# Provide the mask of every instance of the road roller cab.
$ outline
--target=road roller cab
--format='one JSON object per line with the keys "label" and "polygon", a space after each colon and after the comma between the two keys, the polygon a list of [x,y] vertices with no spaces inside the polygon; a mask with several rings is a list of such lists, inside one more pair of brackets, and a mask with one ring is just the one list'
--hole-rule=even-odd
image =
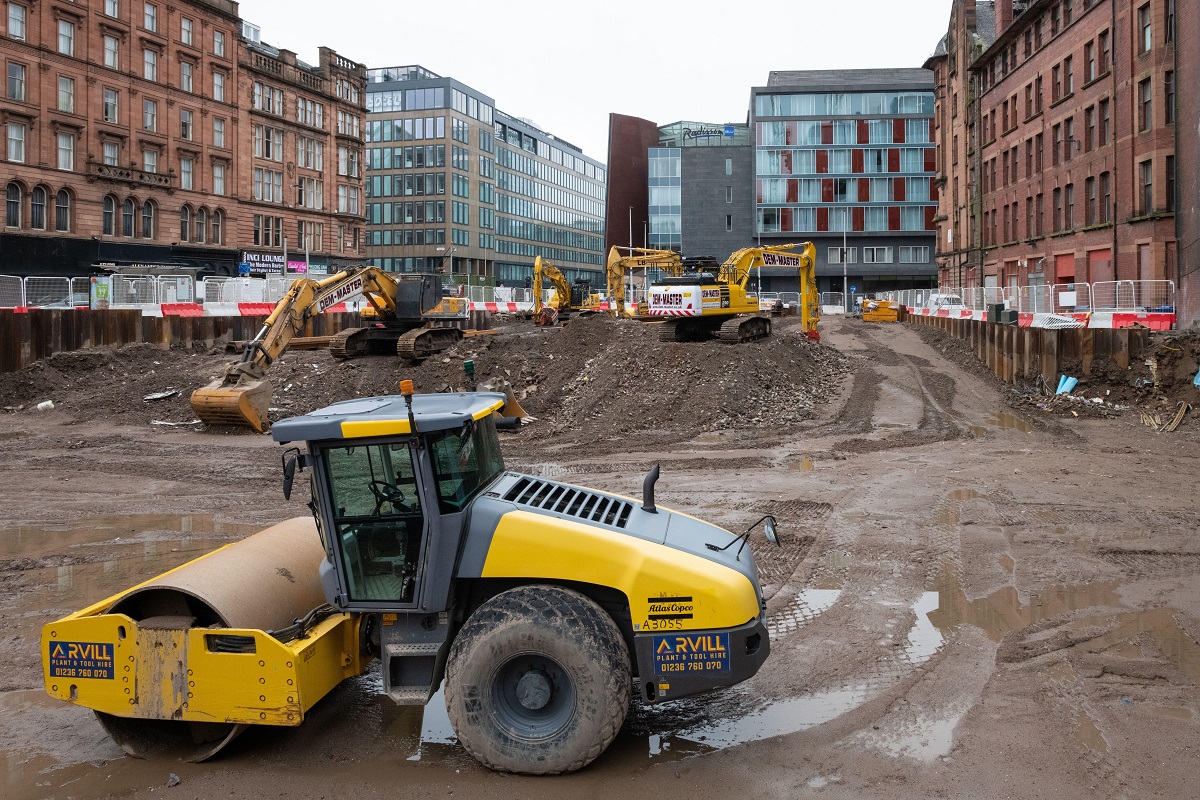
{"label": "road roller cab", "polygon": [[[298,725],[305,711],[343,677],[363,671],[379,656],[385,692],[398,704],[424,704],[443,685],[449,718],[461,744],[482,763],[498,770],[544,774],[577,770],[603,752],[621,727],[632,696],[651,704],[738,683],[754,674],[769,654],[762,596],[746,532],[740,535],[654,504],[657,467],[645,479],[642,501],[505,469],[493,416],[506,401],[500,393],[414,395],[409,393],[347,401],[275,424],[271,435],[283,445],[285,495],[302,471],[310,477],[312,520],[289,523],[305,564],[286,565],[272,552],[235,576],[240,602],[254,603],[254,592],[274,592],[281,575],[327,601],[295,600],[289,614],[311,621],[273,630],[237,627],[214,601],[210,613],[185,607],[205,594],[204,581],[220,582],[222,562],[198,560],[141,587],[47,626],[43,636],[48,691],[66,700],[97,709],[113,737],[136,754],[149,720],[185,720],[193,738],[222,739],[199,754],[213,754],[246,723]],[[95,643],[114,666],[76,682],[61,679],[84,662],[55,659],[55,642]],[[213,702],[216,687],[231,687],[237,702]],[[280,685],[287,702],[258,687]],[[774,519],[763,517],[768,539],[775,540]],[[247,548],[267,530],[233,546]],[[220,723],[212,731],[196,722]]]}

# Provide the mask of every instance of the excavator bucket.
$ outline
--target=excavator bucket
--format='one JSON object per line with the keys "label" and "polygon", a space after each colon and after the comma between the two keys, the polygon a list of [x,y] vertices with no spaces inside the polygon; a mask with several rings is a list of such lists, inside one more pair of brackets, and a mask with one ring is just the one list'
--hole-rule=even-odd
{"label": "excavator bucket", "polygon": [[477,385],[476,390],[501,393],[505,394],[505,404],[501,409],[494,413],[498,416],[506,418],[526,419],[530,416],[521,405],[514,394],[511,384],[508,380],[501,378],[492,378]]}
{"label": "excavator bucket", "polygon": [[253,377],[244,373],[233,382],[229,375],[193,392],[190,399],[193,410],[200,420],[209,425],[249,426],[258,432],[265,432],[269,426],[268,418],[269,406],[272,394],[272,386],[266,379]]}

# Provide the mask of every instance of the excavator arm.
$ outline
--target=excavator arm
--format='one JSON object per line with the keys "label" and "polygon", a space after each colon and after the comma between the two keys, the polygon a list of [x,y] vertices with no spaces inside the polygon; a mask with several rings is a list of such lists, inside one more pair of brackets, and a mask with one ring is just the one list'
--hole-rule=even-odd
{"label": "excavator arm", "polygon": [[549,280],[554,289],[555,293],[550,305],[558,312],[562,312],[569,307],[571,296],[570,286],[562,272],[550,263],[537,256],[534,264],[532,285],[534,297],[534,310],[535,318],[542,311],[543,305],[542,296],[543,280]]}
{"label": "excavator arm", "polygon": [[267,318],[257,336],[247,344],[240,361],[228,363],[221,378],[193,392],[190,403],[200,420],[210,424],[248,425],[260,432],[265,431],[272,386],[265,379],[266,372],[277,358],[283,354],[292,338],[302,331],[310,318],[349,298],[364,294],[379,315],[388,315],[396,309],[396,283],[377,267],[365,266],[342,271],[319,281],[303,278],[295,280]]}
{"label": "excavator arm", "polygon": [[815,245],[811,242],[744,248],[733,253],[721,267],[718,278],[720,282],[736,285],[744,291],[754,267],[766,266],[770,267],[781,266],[798,268],[801,299],[802,328],[810,339],[818,339],[817,326],[819,319],[819,298],[815,278]]}
{"label": "excavator arm", "polygon": [[682,274],[682,256],[674,251],[637,248],[622,248],[629,251],[629,256],[622,256],[619,247],[613,246],[610,251],[607,263],[607,283],[608,293],[615,305],[616,316],[624,316],[624,299],[626,287],[626,271],[632,269],[659,268],[671,277]]}

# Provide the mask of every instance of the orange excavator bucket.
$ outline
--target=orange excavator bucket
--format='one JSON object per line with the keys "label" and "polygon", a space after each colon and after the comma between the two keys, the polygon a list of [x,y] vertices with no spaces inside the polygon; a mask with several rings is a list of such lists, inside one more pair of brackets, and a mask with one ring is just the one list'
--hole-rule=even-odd
{"label": "orange excavator bucket", "polygon": [[238,363],[227,366],[225,376],[193,392],[190,401],[195,414],[206,424],[219,425],[248,426],[259,432],[265,432],[269,427],[268,413],[273,387],[251,364]]}

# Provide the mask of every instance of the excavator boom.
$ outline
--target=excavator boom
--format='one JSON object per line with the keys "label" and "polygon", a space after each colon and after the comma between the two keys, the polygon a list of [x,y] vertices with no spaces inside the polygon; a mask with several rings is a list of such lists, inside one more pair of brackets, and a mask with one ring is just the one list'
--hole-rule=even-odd
{"label": "excavator boom", "polygon": [[[627,271],[657,268],[670,277],[677,277],[683,273],[683,260],[681,255],[673,251],[636,248],[620,248],[613,246],[610,251],[607,263],[607,273],[608,293],[613,302],[616,316],[622,316],[626,313],[624,306]],[[621,256],[621,249],[629,250],[629,256]]]}
{"label": "excavator boom", "polygon": [[[318,281],[307,278],[296,279],[275,307],[254,339],[248,343],[239,361],[227,364],[222,377],[193,392],[190,403],[199,419],[208,424],[246,426],[263,433],[269,426],[268,415],[272,387],[265,376],[272,363],[283,354],[292,338],[299,334],[312,317],[348,299],[361,295],[365,296],[378,318],[395,319],[398,308],[398,282],[387,273],[373,266],[361,266],[341,271]],[[444,329],[447,334],[462,335],[455,329]],[[442,336],[448,343],[454,336]],[[435,344],[446,345],[440,340]]]}

